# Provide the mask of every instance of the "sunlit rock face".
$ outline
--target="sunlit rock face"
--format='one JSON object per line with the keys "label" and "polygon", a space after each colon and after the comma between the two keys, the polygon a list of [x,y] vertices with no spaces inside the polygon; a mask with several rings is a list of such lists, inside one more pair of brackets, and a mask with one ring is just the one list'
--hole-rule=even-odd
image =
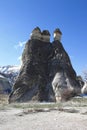
{"label": "sunlit rock face", "polygon": [[60,29],[55,29],[54,34],[54,38],[55,42],[56,40],[61,41],[62,31],[61,33]]}
{"label": "sunlit rock face", "polygon": [[[77,79],[76,73],[75,72],[71,64],[69,57],[62,44],[60,41],[61,40],[55,40],[51,43],[49,40],[50,35],[48,31],[46,30],[41,33],[41,39],[35,38],[36,37],[31,37],[26,44],[22,56],[22,61],[23,63],[21,67],[19,75],[14,85],[13,90],[10,96],[9,97],[9,103],[14,102],[19,102],[38,101],[44,101],[53,102],[61,100],[62,101],[66,101],[70,99],[72,97],[80,93],[81,87]],[[40,33],[40,29],[38,29],[39,34]],[[36,36],[36,35],[37,34],[33,35]],[[36,30],[35,28],[34,31]]]}
{"label": "sunlit rock face", "polygon": [[83,94],[87,94],[87,83],[86,81],[81,90],[82,95]]}

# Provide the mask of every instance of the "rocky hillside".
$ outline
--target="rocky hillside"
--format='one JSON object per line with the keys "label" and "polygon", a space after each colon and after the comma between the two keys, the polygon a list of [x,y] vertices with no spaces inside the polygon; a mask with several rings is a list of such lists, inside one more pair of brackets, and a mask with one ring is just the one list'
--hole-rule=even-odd
{"label": "rocky hillside", "polygon": [[50,39],[50,34],[48,30],[44,30],[42,33],[41,30],[39,28],[35,28],[32,32],[31,35],[30,40],[26,43],[25,48],[22,55],[22,64],[19,75],[14,85],[13,91],[12,92],[9,98],[9,102],[18,102],[35,101],[49,101],[68,100],[72,97],[79,94],[81,89],[81,86],[78,80],[77,81],[77,76],[75,71],[72,66],[70,59],[61,42],[61,36],[62,34],[60,30],[58,29],[57,28],[54,32],[54,40],[51,44]]}
{"label": "rocky hillside", "polygon": [[11,91],[12,87],[7,78],[1,75],[0,76],[0,94],[9,94]]}
{"label": "rocky hillside", "polygon": [[11,84],[14,84],[16,78],[19,72],[20,66],[14,66],[9,65],[5,66],[0,66],[0,74],[4,76],[4,77],[8,79]]}

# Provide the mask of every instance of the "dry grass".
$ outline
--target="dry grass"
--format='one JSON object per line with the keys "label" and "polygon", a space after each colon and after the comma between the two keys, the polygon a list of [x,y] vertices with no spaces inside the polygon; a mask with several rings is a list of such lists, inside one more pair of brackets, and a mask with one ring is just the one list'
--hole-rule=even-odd
{"label": "dry grass", "polygon": [[8,95],[0,95],[0,110],[2,110],[11,108],[24,109],[22,110],[29,109],[37,110],[42,109],[40,110],[44,109],[57,110],[63,111],[67,111],[66,108],[68,108],[73,109],[71,111],[75,109],[73,108],[77,109],[79,106],[79,108],[82,107],[84,108],[85,107],[86,109],[87,105],[87,98],[79,98],[81,97],[76,98],[76,97],[71,100],[67,102],[63,102],[53,103],[35,103],[31,102],[27,103],[16,103],[8,104]]}
{"label": "dry grass", "polygon": [[8,95],[2,94],[0,94],[0,110],[4,110],[7,109],[8,105]]}
{"label": "dry grass", "polygon": [[2,94],[0,94],[0,104],[7,104],[8,102],[8,95]]}

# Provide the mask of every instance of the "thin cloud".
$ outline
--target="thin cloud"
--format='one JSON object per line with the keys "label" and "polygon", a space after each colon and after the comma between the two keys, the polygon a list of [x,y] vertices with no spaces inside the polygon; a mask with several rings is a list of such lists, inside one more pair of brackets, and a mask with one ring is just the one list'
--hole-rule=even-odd
{"label": "thin cloud", "polygon": [[23,56],[19,56],[17,60],[20,61],[22,57]]}

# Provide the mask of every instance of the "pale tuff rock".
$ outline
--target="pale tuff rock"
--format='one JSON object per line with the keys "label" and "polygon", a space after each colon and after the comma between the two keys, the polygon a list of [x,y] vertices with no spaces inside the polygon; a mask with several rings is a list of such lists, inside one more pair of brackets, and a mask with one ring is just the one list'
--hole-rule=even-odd
{"label": "pale tuff rock", "polygon": [[30,36],[30,39],[36,39],[47,42],[50,42],[50,34],[48,30],[43,30],[42,33],[39,27],[36,27],[32,32]]}
{"label": "pale tuff rock", "polygon": [[82,89],[81,90],[82,95],[83,94],[87,94],[87,82],[84,83],[86,84],[84,84]]}
{"label": "pale tuff rock", "polygon": [[62,33],[59,28],[57,28],[56,30],[55,28],[54,35],[54,40],[62,41],[61,40]]}
{"label": "pale tuff rock", "polygon": [[30,39],[36,39],[41,40],[41,31],[39,27],[36,27],[32,32],[30,35]]}
{"label": "pale tuff rock", "polygon": [[64,101],[68,100],[73,96],[74,96],[75,93],[73,93],[77,91],[75,89],[74,91],[74,86],[71,85],[71,81],[70,81],[69,77],[66,76],[66,72],[65,75],[63,72],[60,72],[56,73],[56,74],[52,82],[53,89],[55,94],[56,101],[61,101],[59,100]]}

